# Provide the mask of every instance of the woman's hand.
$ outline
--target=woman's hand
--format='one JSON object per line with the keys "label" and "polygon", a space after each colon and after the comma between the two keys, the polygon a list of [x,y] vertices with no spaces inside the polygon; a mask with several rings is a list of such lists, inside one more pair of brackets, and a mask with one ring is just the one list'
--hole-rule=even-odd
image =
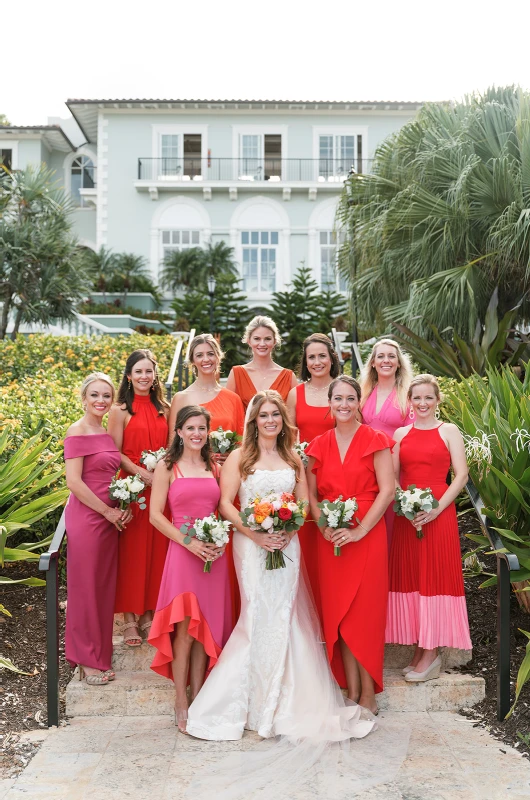
{"label": "woman's hand", "polygon": [[153,473],[142,467],[138,466],[137,470],[137,474],[139,474],[146,487],[151,487],[153,482]]}
{"label": "woman's hand", "polygon": [[228,457],[229,453],[215,453],[214,452],[213,457],[214,462],[221,466],[223,465]]}
{"label": "woman's hand", "polygon": [[125,512],[119,508],[107,507],[103,515],[110,523],[112,523],[120,532],[123,528],[123,516]]}
{"label": "woman's hand", "polygon": [[214,544],[203,542],[194,537],[193,537],[188,545],[184,544],[182,545],[205,563],[208,561],[215,561],[221,554],[221,548],[216,547]]}
{"label": "woman's hand", "polygon": [[336,529],[327,526],[323,529],[321,529],[321,532],[324,538],[328,541],[332,541],[333,534],[335,533]]}
{"label": "woman's hand", "polygon": [[122,526],[126,526],[133,518],[133,514],[131,506],[128,506],[126,510],[122,510],[122,515],[121,522]]}
{"label": "woman's hand", "polygon": [[295,532],[290,532],[284,531],[282,535],[282,538],[284,542],[280,549],[283,550],[289,545],[292,539],[295,534]]}
{"label": "woman's hand", "polygon": [[256,544],[269,552],[272,552],[283,549],[290,542],[285,539],[286,534],[274,533],[258,533],[256,531],[252,539]]}
{"label": "woman's hand", "polygon": [[437,518],[440,513],[441,513],[439,507],[433,509],[429,512],[421,511],[411,520],[412,524],[417,530]]}

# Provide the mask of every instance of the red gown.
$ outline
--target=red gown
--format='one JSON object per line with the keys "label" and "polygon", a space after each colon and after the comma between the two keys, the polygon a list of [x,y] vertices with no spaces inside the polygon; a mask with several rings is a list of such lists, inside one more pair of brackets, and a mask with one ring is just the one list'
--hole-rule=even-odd
{"label": "red gown", "polygon": [[[296,421],[299,432],[300,442],[311,442],[318,436],[335,427],[334,419],[330,413],[328,405],[322,407],[307,405],[305,394],[305,384],[299,384],[296,388]],[[322,537],[315,522],[308,518],[298,533],[305,567],[312,592],[314,601],[320,617],[321,613],[320,593],[318,571],[317,540]]]}
{"label": "red gown", "polygon": [[[383,690],[384,637],[388,594],[388,568],[386,526],[383,518],[358,542],[344,545],[341,556],[335,556],[333,544],[321,536],[317,538],[323,627],[328,656],[334,676],[341,687],[346,687],[346,678],[339,645],[339,633],[355,657],[373,678],[376,693]],[[359,507],[356,514],[361,521],[379,494],[374,465],[374,453],[392,446],[392,440],[383,433],[361,424],[354,437],[342,463],[334,430],[317,437],[305,452],[316,460],[313,467],[317,482],[318,500],[335,500],[341,494],[343,499],[355,497]]]}
{"label": "red gown", "polygon": [[[150,488],[146,487],[143,494],[146,500],[146,510],[141,510],[136,504],[133,508],[134,518],[119,536],[118,575],[115,608],[115,613],[132,612],[139,615],[156,608],[159,591],[169,540],[149,523],[149,514]],[[133,403],[134,414],[124,429],[122,453],[138,465],[141,454],[144,450],[156,450],[167,446],[168,426],[165,416],[158,413],[149,396],[135,396]],[[122,470],[119,477],[125,477],[128,473]]]}
{"label": "red gown", "polygon": [[[423,538],[419,539],[410,521],[400,515],[395,518],[390,558],[389,573],[390,585],[386,641],[399,644],[419,644],[421,648],[432,649],[441,646],[471,650],[471,646],[463,581],[460,543],[455,504],[451,503],[436,519],[424,526]],[[437,500],[447,491],[446,477],[450,466],[450,453],[439,432],[441,425],[434,429],[422,430],[412,427],[402,440],[400,446],[400,485],[404,489],[413,484],[421,488],[430,488]]]}

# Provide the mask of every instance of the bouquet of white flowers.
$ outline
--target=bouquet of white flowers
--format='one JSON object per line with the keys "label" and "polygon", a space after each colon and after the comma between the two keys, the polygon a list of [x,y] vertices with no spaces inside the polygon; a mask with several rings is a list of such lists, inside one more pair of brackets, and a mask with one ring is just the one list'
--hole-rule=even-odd
{"label": "bouquet of white flowers", "polygon": [[[422,489],[418,488],[414,485],[409,485],[406,490],[399,488],[396,489],[395,500],[393,508],[394,512],[399,516],[405,516],[408,520],[413,520],[417,513],[421,511],[428,512],[439,506],[439,502],[433,497],[432,490],[428,487]],[[416,532],[417,538],[424,538],[421,526]]]}
{"label": "bouquet of white flowers", "polygon": [[221,426],[218,429],[210,433],[210,438],[212,453],[227,454],[233,451],[239,444],[242,437],[236,433],[230,430],[224,430]]}
{"label": "bouquet of white flowers", "polygon": [[111,499],[119,501],[120,509],[124,510],[126,507],[134,502],[138,503],[140,509],[144,510],[146,506],[144,497],[139,497],[140,493],[145,489],[145,485],[138,473],[136,475],[123,478],[114,478],[109,487],[109,495]]}
{"label": "bouquet of white flowers", "polygon": [[308,463],[309,458],[305,453],[306,448],[308,447],[309,443],[304,441],[294,445],[293,449],[300,457],[302,461],[303,466],[306,467]]}
{"label": "bouquet of white flowers", "polygon": [[[317,504],[322,512],[318,522],[319,527],[327,526],[326,527],[334,528],[349,527],[348,523],[350,523],[356,510],[359,508],[355,497],[342,500],[342,495],[338,495],[340,496],[334,501],[325,500]],[[341,556],[341,547],[335,544],[334,549],[334,556]]]}
{"label": "bouquet of white flowers", "polygon": [[[194,523],[185,523],[180,527],[180,531],[185,534],[184,544],[189,544],[194,536],[201,541],[213,544],[219,548],[228,543],[231,524],[229,521],[219,519],[213,514],[206,517],[195,519]],[[211,573],[212,561],[205,561],[203,572]]]}
{"label": "bouquet of white flowers", "polygon": [[[240,517],[244,525],[257,532],[263,533],[284,532],[296,532],[303,526],[306,515],[306,501],[296,499],[293,493],[285,492],[271,492],[263,496],[257,496],[249,501],[246,507],[240,511]],[[266,571],[285,567],[284,553],[280,550],[266,552]]]}
{"label": "bouquet of white flowers", "polygon": [[150,472],[154,471],[159,461],[165,457],[166,453],[166,448],[161,448],[156,451],[148,450],[143,451],[140,458],[140,463]]}

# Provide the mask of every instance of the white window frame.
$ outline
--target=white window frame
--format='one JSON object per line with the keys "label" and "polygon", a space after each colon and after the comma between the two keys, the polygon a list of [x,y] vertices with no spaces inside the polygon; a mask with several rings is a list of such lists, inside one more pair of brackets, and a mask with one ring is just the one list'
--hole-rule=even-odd
{"label": "white window frame", "polygon": [[[354,136],[354,137],[361,136],[362,138],[363,161],[367,159],[368,145],[368,126],[313,126],[313,156],[315,167],[314,180],[320,183],[319,174],[320,148],[320,136]],[[355,164],[357,160],[356,151],[355,152]],[[357,143],[357,139],[355,139],[355,147]],[[337,182],[341,179],[337,177]]]}
{"label": "white window frame", "polygon": [[[96,191],[99,183],[98,176],[98,161],[96,153],[85,147],[80,147],[74,152],[68,153],[63,162],[64,178],[64,186],[66,194],[72,198],[71,185],[71,170],[74,161],[83,156],[91,160],[96,172]],[[94,206],[86,205],[75,206],[76,212],[81,211],[94,211]]]}
{"label": "white window frame", "polygon": [[0,149],[8,149],[12,151],[11,164],[11,169],[13,170],[18,169],[19,165],[18,158],[18,150],[19,140],[4,139],[0,139]]}
{"label": "white window frame", "polygon": [[[239,176],[238,171],[239,159],[242,157],[241,152],[241,136],[248,135],[261,136],[261,144],[260,142],[261,153],[258,159],[264,160],[264,139],[265,135],[281,135],[281,140],[282,182],[284,178],[283,173],[284,172],[283,165],[285,159],[288,158],[288,125],[232,125],[232,157],[234,160],[232,179],[240,182],[246,176]],[[253,180],[255,176],[249,175],[245,179]],[[258,180],[258,184],[265,183],[265,180]]]}
{"label": "white window frame", "polygon": [[[271,296],[273,292],[277,291],[278,277],[278,266],[281,243],[281,232],[279,229],[273,230],[252,228],[254,229],[242,229],[239,231],[241,255],[241,274],[242,282],[245,280],[244,271],[244,264],[243,253],[245,249],[258,249],[258,273],[257,277],[259,289],[255,290],[247,290],[242,283],[242,289],[247,295],[258,296]],[[264,249],[269,250],[274,249],[275,253],[274,266],[275,264],[274,286],[273,290],[261,288],[262,277],[261,268],[262,262],[261,253]],[[251,238],[252,233],[257,233],[259,241],[255,243],[250,242],[245,245],[242,240],[243,233],[249,233]],[[261,240],[263,232],[268,234],[269,242],[263,243]],[[270,241],[272,232],[277,234],[277,242],[273,243]]]}
{"label": "white window frame", "polygon": [[[159,228],[159,273],[161,274],[164,264],[164,247],[168,246],[173,250],[185,250],[197,247],[204,248],[205,241],[204,241],[202,229],[194,228]],[[194,243],[182,244],[182,242],[178,245],[174,245],[171,243],[168,245],[164,245],[163,240],[163,234],[167,232],[172,233],[177,230],[181,234],[180,238],[182,238],[182,232],[188,232],[191,234],[195,232],[199,232],[199,243]]]}
{"label": "white window frame", "polygon": [[[322,248],[335,248],[335,261],[337,264],[338,258],[338,250],[342,244],[340,241],[340,232],[328,229],[321,229],[316,231],[317,239],[318,258],[317,262],[318,266],[318,283],[321,291],[332,290],[345,294],[347,293],[347,286],[342,289],[340,283],[342,278],[336,270],[335,274],[335,284],[329,284],[323,285],[322,264]],[[334,244],[330,241],[325,244],[321,243],[321,234],[326,233],[329,241],[334,233],[337,239]]]}
{"label": "white window frame", "polygon": [[[188,124],[154,124],[151,126],[152,130],[152,158],[157,159],[162,159],[162,135],[176,135],[180,137],[179,148],[180,157],[183,158],[183,143],[184,135],[201,135],[201,165],[207,163],[208,153],[208,143],[207,139],[208,129],[208,125],[203,125],[190,123]],[[189,176],[163,176],[167,180],[189,180]],[[202,174],[196,178],[203,181],[207,179],[207,175]]]}

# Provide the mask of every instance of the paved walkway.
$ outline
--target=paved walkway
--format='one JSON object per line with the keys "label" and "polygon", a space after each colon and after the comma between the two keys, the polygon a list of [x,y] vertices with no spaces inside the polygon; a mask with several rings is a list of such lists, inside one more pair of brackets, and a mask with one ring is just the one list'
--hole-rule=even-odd
{"label": "paved walkway", "polygon": [[[44,740],[38,753],[19,778],[0,781],[0,800],[49,800],[181,800],[194,771],[207,768],[209,754],[251,746],[257,737],[247,734],[242,743],[214,744],[179,735],[168,716],[146,717],[76,717],[66,726],[41,733]],[[386,713],[381,716],[396,723],[411,726],[412,730],[408,756],[394,782],[365,792],[361,798],[373,800],[530,800],[530,763],[514,749],[505,746],[463,717],[450,712]],[[312,800],[326,796],[311,793]]]}

